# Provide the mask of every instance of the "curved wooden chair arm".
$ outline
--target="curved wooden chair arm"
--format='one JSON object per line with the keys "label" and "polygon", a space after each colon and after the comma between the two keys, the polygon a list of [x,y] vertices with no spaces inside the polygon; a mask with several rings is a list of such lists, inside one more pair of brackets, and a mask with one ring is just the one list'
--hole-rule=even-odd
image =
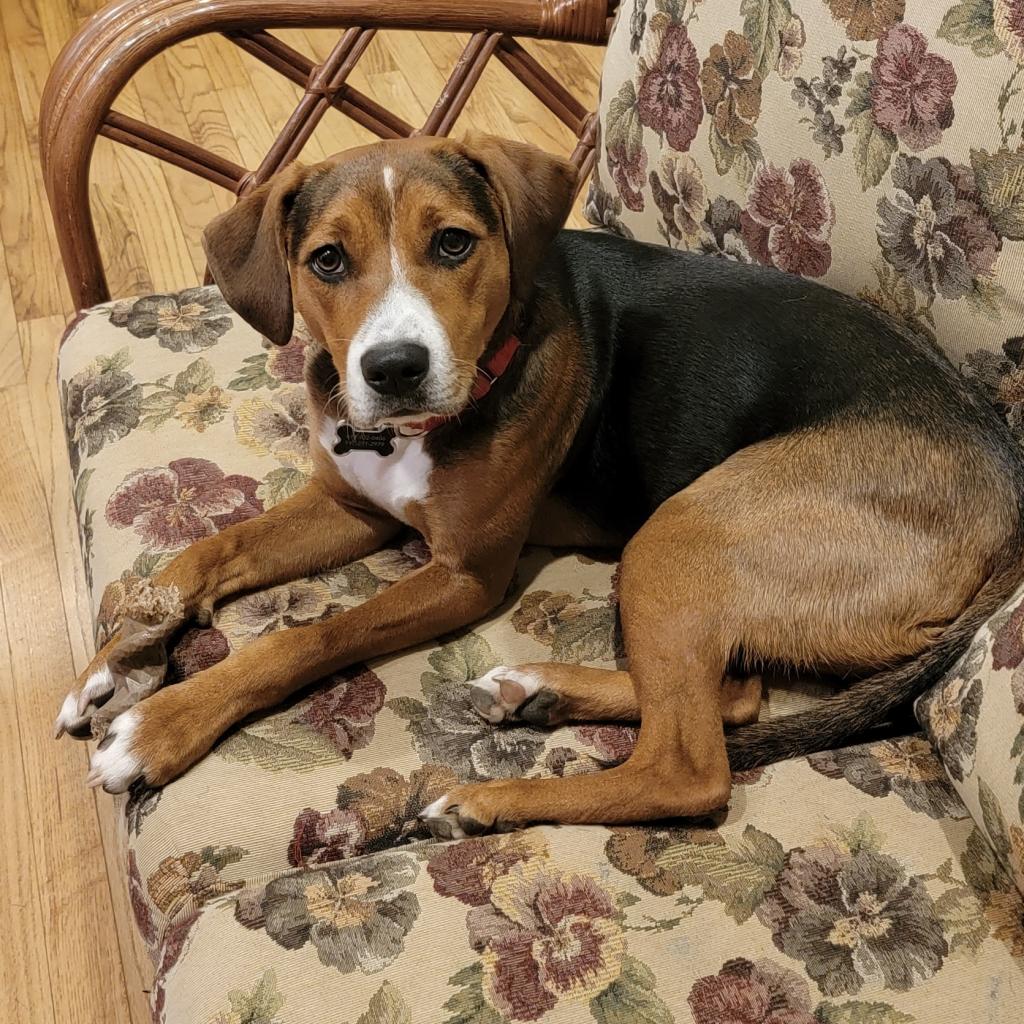
{"label": "curved wooden chair arm", "polygon": [[[382,138],[449,132],[491,56],[495,56],[573,131],[579,141],[572,155],[584,177],[593,160],[596,118],[512,37],[521,36],[597,44],[604,43],[617,0],[146,0],[116,0],[94,15],[64,47],[49,75],[42,100],[40,142],[44,176],[65,270],[76,306],[83,308],[110,299],[90,208],[89,169],[96,136],[102,135],[155,156],[239,194],[266,179],[299,153],[325,112],[333,106]],[[259,167],[249,170],[189,141],[111,109],[116,97],[135,72],[160,52],[191,36],[223,32],[232,42],[303,88],[303,97]],[[471,38],[425,123],[417,128],[345,83],[378,28],[472,32]],[[271,34],[270,28],[345,28],[329,56],[319,65]]]}

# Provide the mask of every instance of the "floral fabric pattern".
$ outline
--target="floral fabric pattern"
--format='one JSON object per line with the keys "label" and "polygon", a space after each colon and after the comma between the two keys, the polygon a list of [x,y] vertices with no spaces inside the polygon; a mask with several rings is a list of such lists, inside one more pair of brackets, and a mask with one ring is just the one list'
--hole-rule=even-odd
{"label": "floral fabric pattern", "polygon": [[[1009,417],[1021,420],[1016,339],[1024,335],[1024,296],[1014,282],[1024,231],[1024,113],[1017,102],[1024,50],[1024,13],[1018,0],[821,0],[727,0],[712,11],[699,0],[639,0],[611,39],[602,82],[601,139],[586,210],[595,225],[634,238],[741,260],[752,259],[867,299],[937,342],[963,370],[983,379]],[[668,81],[680,130],[669,132]],[[702,111],[690,100],[697,67]]]}

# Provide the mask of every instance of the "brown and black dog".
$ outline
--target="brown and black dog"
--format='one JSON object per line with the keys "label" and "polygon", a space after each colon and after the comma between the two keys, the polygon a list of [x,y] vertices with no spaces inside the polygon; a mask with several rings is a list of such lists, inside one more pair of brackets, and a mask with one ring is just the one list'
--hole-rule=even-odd
{"label": "brown and black dog", "polygon": [[[424,535],[431,562],[360,605],[333,618],[266,636],[185,682],[163,689],[119,716],[92,760],[91,781],[117,793],[139,779],[162,785],[184,771],[241,719],[346,666],[434,638],[478,620],[503,600],[523,544],[588,545],[624,543],[619,600],[628,671],[545,664],[495,668],[466,692],[488,721],[640,720],[636,750],[623,765],[592,775],[460,785],[422,813],[440,836],[531,822],[629,822],[705,812],[728,802],[731,770],[829,747],[891,717],[952,665],[978,627],[1010,596],[1024,575],[1024,458],[994,411],[931,346],[867,305],[795,276],[586,232],[561,231],[576,185],[572,166],[530,147],[478,135],[463,142],[428,139],[373,144],[313,167],[292,166],[209,225],[205,241],[212,272],[227,301],[271,342],[287,343],[297,311],[314,338],[306,366],[315,476],[297,495],[182,552],[156,581],[177,587],[188,613],[203,618],[226,596],[342,565],[382,547],[406,524]],[[786,720],[757,724],[762,665],[779,665],[856,677],[834,700]],[[77,733],[113,687],[103,649],[65,702],[57,727]]]}

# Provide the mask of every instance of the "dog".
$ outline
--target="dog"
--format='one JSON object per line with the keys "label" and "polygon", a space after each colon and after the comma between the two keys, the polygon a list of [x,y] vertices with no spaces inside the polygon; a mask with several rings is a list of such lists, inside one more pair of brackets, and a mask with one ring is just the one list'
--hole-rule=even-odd
{"label": "dog", "polygon": [[[628,761],[599,773],[564,778],[500,780],[457,786],[421,812],[434,834],[448,838],[533,822],[622,823],[705,814],[728,803],[732,771],[835,746],[895,716],[954,664],[980,625],[1010,597],[1024,576],[1024,458],[994,409],[932,346],[870,305],[782,272],[563,227],[578,184],[572,164],[526,145],[473,134],[463,141],[426,138],[374,143],[310,167],[292,165],[209,224],[204,240],[210,268],[227,302],[271,343],[287,344],[298,312],[314,338],[306,360],[314,476],[296,495],[183,551],[156,579],[178,590],[187,613],[202,620],[227,596],[340,566],[377,550],[406,526],[422,534],[431,560],[365,603],[320,622],[270,634],[178,685],[160,690],[119,716],[91,761],[90,782],[119,793],[139,779],[158,786],[181,774],[241,719],[346,666],[430,640],[476,621],[503,602],[523,544],[622,547],[619,609],[628,670],[545,663],[494,669],[468,687],[466,699],[491,723],[520,720],[544,727],[573,720],[640,721],[639,739]],[[854,679],[829,701],[784,720],[758,723],[763,666],[782,666]],[[71,727],[109,694],[108,647],[100,651],[64,704],[58,727]]]}

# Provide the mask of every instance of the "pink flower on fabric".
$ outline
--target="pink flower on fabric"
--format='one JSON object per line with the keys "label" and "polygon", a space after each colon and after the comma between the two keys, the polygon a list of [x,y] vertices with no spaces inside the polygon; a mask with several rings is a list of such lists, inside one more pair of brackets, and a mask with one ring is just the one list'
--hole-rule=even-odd
{"label": "pink flower on fabric", "polygon": [[262,501],[256,497],[257,480],[239,475],[226,476],[216,464],[205,459],[188,458],[173,461],[167,467],[138,470],[125,477],[108,501],[105,512],[108,523],[116,528],[133,528],[149,551],[175,550],[217,532],[227,526],[245,520],[263,511]]}
{"label": "pink flower on fabric", "polygon": [[941,140],[943,130],[951,125],[954,116],[952,97],[957,84],[957,76],[953,66],[946,58],[928,52],[926,36],[910,25],[896,24],[880,38],[872,66],[871,98],[874,121],[881,127],[893,132],[908,149],[916,152],[929,148]]}
{"label": "pink flower on fabric", "polygon": [[767,163],[758,168],[750,188],[747,207],[741,215],[742,232],[752,255],[760,262],[789,272],[818,278],[826,273],[831,263],[830,237],[835,221],[835,210],[823,178],[815,166],[808,159],[797,159],[786,169]]}
{"label": "pink flower on fabric", "polygon": [[644,69],[638,85],[637,99],[640,122],[662,135],[672,148],[680,152],[686,152],[693,140],[703,116],[703,105],[699,81],[700,65],[695,47],[683,25],[671,24],[665,29],[653,65]]}

